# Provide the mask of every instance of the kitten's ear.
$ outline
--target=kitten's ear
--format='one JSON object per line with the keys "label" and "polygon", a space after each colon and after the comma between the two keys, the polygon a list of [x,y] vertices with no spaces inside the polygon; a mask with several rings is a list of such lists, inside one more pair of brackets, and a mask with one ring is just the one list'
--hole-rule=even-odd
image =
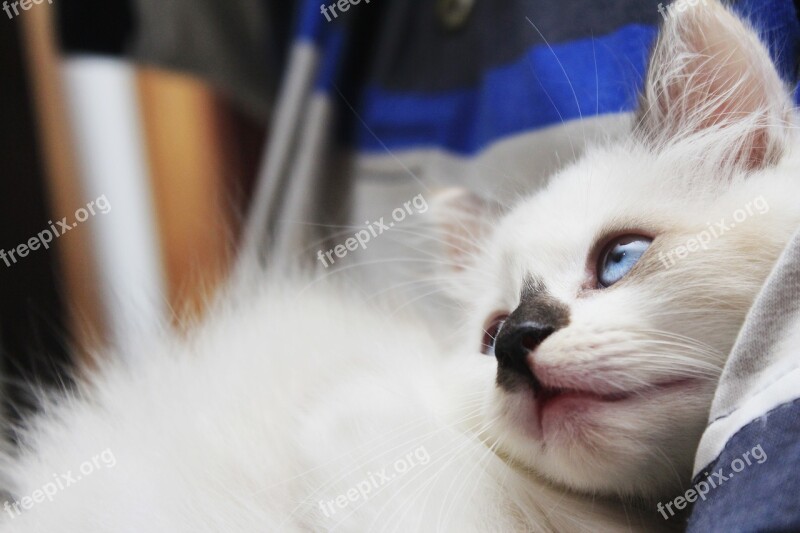
{"label": "kitten's ear", "polygon": [[433,214],[444,253],[444,261],[449,265],[451,270],[460,271],[475,261],[483,246],[484,241],[488,236],[500,210],[499,204],[485,199],[470,191],[459,188],[448,188],[437,191],[433,197],[431,210]]}
{"label": "kitten's ear", "polygon": [[789,130],[787,126],[792,106],[791,98],[772,62],[768,52],[753,30],[715,0],[702,0],[681,12],[675,9],[664,24],[651,58],[637,123],[638,135],[655,150],[677,144],[702,148],[701,157],[732,168],[757,169],[776,163],[786,150]]}

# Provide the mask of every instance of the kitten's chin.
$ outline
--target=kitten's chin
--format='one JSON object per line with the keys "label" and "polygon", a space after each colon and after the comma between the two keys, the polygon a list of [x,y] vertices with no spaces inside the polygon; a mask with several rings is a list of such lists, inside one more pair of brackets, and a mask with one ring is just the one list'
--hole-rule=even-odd
{"label": "kitten's chin", "polygon": [[494,414],[498,416],[498,443],[507,455],[554,482],[582,492],[629,495],[649,498],[680,491],[681,484],[690,480],[693,453],[705,424],[713,388],[695,380],[677,380],[632,392],[602,395],[578,390],[538,390],[535,395],[531,387],[518,387],[512,393],[497,389],[494,401]]}

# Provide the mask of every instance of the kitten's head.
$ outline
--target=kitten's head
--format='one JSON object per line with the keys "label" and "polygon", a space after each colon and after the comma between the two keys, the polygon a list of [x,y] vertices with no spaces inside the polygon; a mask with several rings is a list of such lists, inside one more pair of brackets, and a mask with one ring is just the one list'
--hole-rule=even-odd
{"label": "kitten's head", "polygon": [[502,454],[560,484],[584,491],[658,496],[675,491],[690,478],[694,452],[706,420],[718,377],[746,314],[776,258],[796,226],[797,166],[788,156],[792,144],[791,99],[757,36],[724,7],[708,0],[668,20],[655,47],[640,108],[630,138],[607,147],[591,149],[579,162],[559,173],[544,190],[517,205],[483,240],[479,258],[464,266],[465,288],[474,315],[468,336],[475,353],[483,343],[485,355],[472,355],[475,377],[487,387],[488,436]]}

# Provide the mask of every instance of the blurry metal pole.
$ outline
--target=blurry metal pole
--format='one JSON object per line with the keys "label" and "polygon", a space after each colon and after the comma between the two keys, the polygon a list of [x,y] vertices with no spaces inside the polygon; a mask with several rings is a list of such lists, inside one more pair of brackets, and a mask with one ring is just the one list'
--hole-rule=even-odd
{"label": "blurry metal pole", "polygon": [[236,279],[253,269],[254,263],[274,263],[287,259],[283,257],[269,257],[271,245],[277,237],[282,209],[281,201],[287,189],[292,171],[291,165],[298,148],[304,121],[309,106],[319,59],[317,51],[311,43],[301,42],[293,45],[288,62],[288,70],[276,102],[274,118],[268,130],[268,137],[253,199],[245,227],[244,236],[235,274]]}
{"label": "blurry metal pole", "polygon": [[330,148],[327,138],[330,131],[332,112],[330,100],[324,95],[319,94],[310,96],[306,105],[307,109],[295,150],[295,163],[287,172],[290,184],[282,196],[282,204],[278,220],[272,221],[278,233],[272,236],[270,243],[270,252],[284,265],[290,268],[297,268],[309,263],[314,264],[317,258],[306,248],[319,239],[322,232],[319,226],[324,220],[320,220],[319,196],[327,184],[321,181],[326,175],[322,167],[327,152]]}

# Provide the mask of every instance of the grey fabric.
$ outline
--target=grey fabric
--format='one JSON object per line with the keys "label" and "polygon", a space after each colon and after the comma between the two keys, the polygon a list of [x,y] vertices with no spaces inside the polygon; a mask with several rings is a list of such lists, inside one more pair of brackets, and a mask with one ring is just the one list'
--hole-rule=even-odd
{"label": "grey fabric", "polygon": [[733,435],[752,422],[781,405],[800,398],[800,232],[798,232],[783,253],[749,313],[721,377],[709,417],[709,424],[699,445],[695,462],[695,474],[717,459]]}
{"label": "grey fabric", "polygon": [[786,355],[776,349],[800,314],[800,233],[798,233],[785,251],[751,310],[722,375],[719,388],[712,406],[711,417],[712,421],[728,414],[744,399],[754,392],[752,389],[754,378],[772,366],[776,359]]}
{"label": "grey fabric", "polygon": [[[797,503],[800,482],[795,465],[800,458],[800,444],[797,437],[800,430],[800,231],[787,247],[764,286],[749,314],[724,370],[712,407],[709,424],[699,446],[695,462],[694,488],[705,485],[704,496],[696,501],[688,526],[688,532],[721,531],[798,531],[800,520]],[[708,479],[715,479],[719,482],[709,490]]]}
{"label": "grey fabric", "polygon": [[206,78],[225,92],[248,113],[263,121],[267,119],[274,99],[282,69],[287,41],[291,36],[291,27],[295,2],[266,2],[257,0],[134,0],[136,27],[131,52],[136,59],[162,67],[182,70]]}

